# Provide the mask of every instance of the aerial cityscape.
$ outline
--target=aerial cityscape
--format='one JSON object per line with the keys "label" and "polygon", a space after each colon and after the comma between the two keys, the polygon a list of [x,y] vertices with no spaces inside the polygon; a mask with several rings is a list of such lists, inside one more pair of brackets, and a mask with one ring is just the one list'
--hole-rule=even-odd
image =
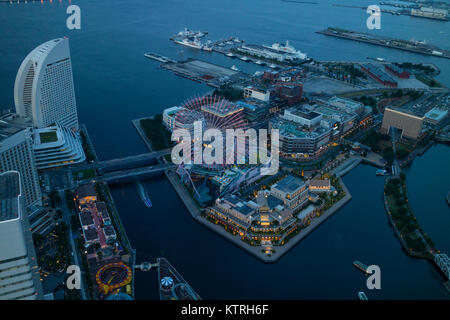
{"label": "aerial cityscape", "polygon": [[[402,0],[398,1],[336,0],[291,1],[281,0],[209,1],[111,0],[105,3],[83,0],[0,0],[0,269],[0,300],[450,300],[450,2],[441,0]],[[222,310],[196,309],[195,304],[186,304],[178,314],[217,316]],[[241,308],[229,314],[265,314],[266,309]]]}

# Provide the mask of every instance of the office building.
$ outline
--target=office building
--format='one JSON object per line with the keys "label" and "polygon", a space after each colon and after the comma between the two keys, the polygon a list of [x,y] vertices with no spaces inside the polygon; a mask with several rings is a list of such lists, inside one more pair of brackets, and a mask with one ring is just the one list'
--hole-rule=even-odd
{"label": "office building", "polygon": [[19,172],[15,171],[8,171],[0,174],[0,300],[34,300],[40,298],[42,293],[41,285],[39,281],[39,272],[36,260],[31,234],[28,229],[28,225],[22,198],[21,183]]}

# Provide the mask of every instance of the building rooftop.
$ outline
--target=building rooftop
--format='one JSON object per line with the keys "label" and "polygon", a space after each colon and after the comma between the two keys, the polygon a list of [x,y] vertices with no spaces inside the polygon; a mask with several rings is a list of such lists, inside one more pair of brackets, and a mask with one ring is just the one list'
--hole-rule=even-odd
{"label": "building rooftop", "polygon": [[448,114],[448,110],[437,108],[433,108],[425,114],[426,119],[427,118],[438,122],[444,119]]}
{"label": "building rooftop", "polygon": [[5,221],[11,220],[19,218],[19,207],[20,185],[20,176],[18,172],[14,171],[11,171],[0,174],[0,222]]}
{"label": "building rooftop", "polygon": [[111,226],[107,226],[103,228],[103,231],[106,236],[115,236],[116,234],[114,228]]}
{"label": "building rooftop", "polygon": [[321,188],[326,187],[330,187],[330,180],[313,179],[309,181],[309,185],[312,187],[316,187]]}

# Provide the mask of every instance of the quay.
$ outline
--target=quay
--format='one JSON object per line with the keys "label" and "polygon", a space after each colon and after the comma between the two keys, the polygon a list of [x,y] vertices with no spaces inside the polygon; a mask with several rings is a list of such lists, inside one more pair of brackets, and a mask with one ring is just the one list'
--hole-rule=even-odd
{"label": "quay", "polygon": [[358,32],[329,27],[327,29],[315,32],[320,34],[362,42],[387,47],[421,54],[450,59],[450,51],[442,49],[438,47],[418,42],[379,36]]}
{"label": "quay", "polygon": [[[130,260],[128,264],[135,265],[136,261],[136,250],[132,246],[124,227],[112,195],[107,183],[100,183],[101,187],[105,193],[105,201],[112,217],[117,226],[117,232],[120,238],[122,246],[127,249],[130,255]],[[83,132],[86,142],[87,146],[93,154],[94,157],[93,164],[95,167],[99,161],[98,157],[95,151],[95,149],[91,140],[86,126],[83,123],[80,127],[81,132]],[[131,285],[131,295],[134,300],[135,296],[135,272],[133,268],[131,278],[132,276]],[[78,183],[82,183],[81,181]],[[70,227],[70,220],[69,225]]]}

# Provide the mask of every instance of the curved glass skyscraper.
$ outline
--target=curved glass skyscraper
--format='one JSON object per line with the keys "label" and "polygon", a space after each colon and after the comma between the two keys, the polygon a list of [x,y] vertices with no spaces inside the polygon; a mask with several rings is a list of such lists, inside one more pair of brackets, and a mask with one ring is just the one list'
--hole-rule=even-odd
{"label": "curved glass skyscraper", "polygon": [[17,74],[15,83],[14,92],[15,105],[17,114],[32,119],[34,126],[38,128],[46,127],[51,125],[58,124],[75,131],[78,130],[78,119],[72,72],[69,43],[68,38],[59,38],[47,42],[39,46],[29,53],[22,63]]}

